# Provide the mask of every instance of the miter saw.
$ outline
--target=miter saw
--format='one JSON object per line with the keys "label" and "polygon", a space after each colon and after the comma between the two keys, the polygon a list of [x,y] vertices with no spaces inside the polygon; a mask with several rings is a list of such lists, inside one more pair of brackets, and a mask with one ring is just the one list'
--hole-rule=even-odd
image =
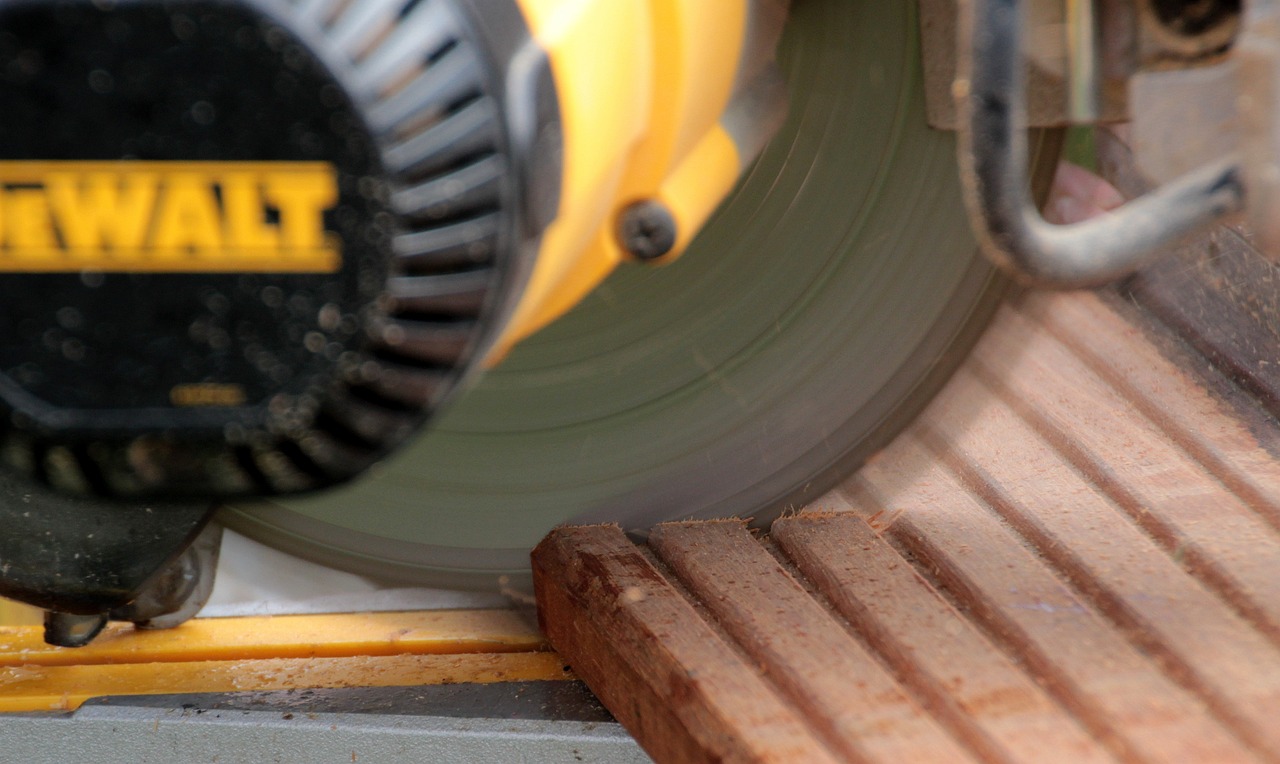
{"label": "miter saw", "polygon": [[[1036,213],[1027,184],[1044,190],[1059,156],[1060,125],[1130,119],[1129,83],[1161,76],[1152,98],[1213,74],[1258,99],[1275,98],[1261,83],[1241,88],[1232,46],[1239,37],[1251,69],[1273,77],[1265,1],[1242,33],[1240,2],[1031,2],[975,0],[970,4],[805,0],[3,0],[0,12],[0,594],[45,608],[48,641],[84,645],[112,618],[163,628],[193,615],[208,595],[222,525],[302,557],[386,581],[485,590],[526,575],[528,548],[557,523],[608,521],[639,531],[664,519],[737,515],[766,519],[816,496],[887,441],[931,396],[977,336],[1007,283],[978,254],[963,193],[989,251],[1030,280],[1080,285],[1115,276],[1185,231],[1243,207],[1244,180],[1216,145],[1151,161],[1153,176],[1208,162],[1161,196],[1104,221],[1050,228]],[[1242,108],[1261,197],[1274,144],[1269,101]],[[1019,37],[1061,40],[1035,49],[1026,75]],[[1027,75],[1034,93],[1066,93],[1025,109]]]}

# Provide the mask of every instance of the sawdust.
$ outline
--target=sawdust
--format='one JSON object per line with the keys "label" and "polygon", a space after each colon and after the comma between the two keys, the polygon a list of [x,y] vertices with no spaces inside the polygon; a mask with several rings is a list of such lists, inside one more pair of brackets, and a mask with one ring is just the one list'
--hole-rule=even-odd
{"label": "sawdust", "polygon": [[38,667],[27,665],[18,666],[4,667],[0,668],[0,685],[6,685],[42,679],[45,677],[45,671]]}

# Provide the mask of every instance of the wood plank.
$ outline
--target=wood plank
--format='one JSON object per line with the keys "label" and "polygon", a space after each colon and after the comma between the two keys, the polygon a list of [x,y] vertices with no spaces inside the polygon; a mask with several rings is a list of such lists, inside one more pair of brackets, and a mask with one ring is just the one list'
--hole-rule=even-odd
{"label": "wood plank", "polygon": [[[1182,568],[1060,455],[971,373],[964,372],[951,381],[948,406],[938,408],[925,420],[925,437],[947,452],[944,460],[960,472],[968,486],[988,503],[1103,612],[1126,629],[1129,638],[1159,660],[1166,673],[1201,697],[1217,718],[1258,750],[1280,761],[1280,725],[1275,724],[1275,709],[1280,707],[1280,652],[1232,609]],[[1070,369],[1054,363],[1065,381],[1073,379]],[[1049,343],[1040,340],[1030,352],[1041,353]],[[1016,460],[1008,448],[1016,443]]]}
{"label": "wood plank", "polygon": [[[1273,526],[1280,529],[1280,443],[1273,422],[1261,421],[1267,417],[1255,402],[1230,389],[1230,382],[1215,373],[1215,393],[1207,389],[1153,344],[1147,331],[1133,324],[1104,298],[1092,293],[1065,294],[1044,292],[1028,295],[1016,308],[1049,331],[1137,409]],[[1235,394],[1232,407],[1220,398],[1219,390]],[[1177,360],[1186,366],[1195,363],[1195,359],[1184,352]]]}
{"label": "wood plank", "polygon": [[871,762],[930,761],[968,761],[972,760],[902,689],[868,651],[788,574],[775,558],[759,545],[741,521],[662,524],[652,530],[648,545],[758,666],[758,670],[785,694],[802,715],[815,725],[829,745],[850,760]]}
{"label": "wood plank", "polygon": [[1012,310],[1001,317],[1002,331],[990,333],[975,351],[976,371],[1019,402],[1019,410],[1071,461],[1173,555],[1273,638],[1280,636],[1280,597],[1275,596],[1280,576],[1280,535],[1140,414],[1128,402],[1050,336]]}
{"label": "wood plank", "polygon": [[532,553],[540,620],[546,633],[572,660],[573,668],[657,761],[794,762],[832,762],[842,760],[825,746],[806,723],[701,616],[616,526],[594,526],[554,530]]}
{"label": "wood plank", "polygon": [[801,517],[783,518],[773,524],[771,535],[787,556],[877,652],[884,657],[956,734],[987,761],[1087,762],[1112,760],[1110,755],[1073,719],[966,619],[933,590],[918,573],[861,518],[849,513],[806,514]]}
{"label": "wood plank", "polygon": [[1186,245],[1176,255],[1158,259],[1127,283],[1129,294],[1267,407],[1275,415],[1280,416],[1280,377],[1276,373],[1275,349],[1280,346],[1280,302],[1276,297],[1280,282],[1280,268],[1259,253],[1239,232],[1223,226]]}
{"label": "wood plank", "polygon": [[1109,623],[1082,601],[967,491],[955,476],[940,466],[916,436],[908,432],[862,471],[849,485],[853,490],[851,503],[863,518],[893,518],[882,532],[934,574],[939,584],[1042,683],[1099,739],[1123,759],[1149,761],[1250,761],[1253,755],[1210,714],[1202,703],[1169,679],[1150,659],[1140,653]]}

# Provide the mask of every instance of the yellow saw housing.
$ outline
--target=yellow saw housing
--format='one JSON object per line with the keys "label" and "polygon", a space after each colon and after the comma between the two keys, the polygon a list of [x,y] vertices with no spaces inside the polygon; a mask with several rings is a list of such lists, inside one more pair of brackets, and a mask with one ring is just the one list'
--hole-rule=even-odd
{"label": "yellow saw housing", "polygon": [[499,361],[514,343],[548,324],[578,302],[629,256],[618,240],[619,218],[634,204],[654,201],[670,212],[675,224],[674,244],[658,260],[667,262],[681,255],[783,118],[785,106],[780,78],[772,68],[773,48],[785,18],[786,4],[779,0],[518,0],[534,40],[548,55],[559,101],[563,136],[563,179],[558,213],[544,234],[533,271],[512,318],[495,343],[489,364]]}

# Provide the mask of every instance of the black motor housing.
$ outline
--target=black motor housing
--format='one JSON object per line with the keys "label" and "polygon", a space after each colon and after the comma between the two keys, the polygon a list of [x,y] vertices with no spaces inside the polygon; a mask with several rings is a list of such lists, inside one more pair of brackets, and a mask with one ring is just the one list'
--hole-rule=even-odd
{"label": "black motor housing", "polygon": [[110,616],[165,626],[196,611],[188,598],[208,596],[209,585],[192,585],[192,567],[209,566],[216,553],[183,554],[222,499],[312,491],[350,480],[407,439],[476,369],[518,300],[545,229],[559,204],[559,109],[548,63],[509,0],[0,0],[0,593],[50,610],[45,638],[63,645],[84,644]]}
{"label": "black motor housing", "polygon": [[[526,188],[555,189],[557,167],[538,165],[544,177],[530,185],[524,148],[556,130],[551,77],[527,77],[529,92],[512,98],[506,60],[520,41],[518,12],[511,3],[486,3],[483,14],[444,0],[368,2],[325,27],[326,4],[285,2],[27,0],[0,3],[0,439],[4,464],[58,490],[103,496],[243,496],[313,490],[355,476],[411,434],[467,372],[518,292],[541,222]],[[517,101],[543,106],[516,119],[505,106]]]}

